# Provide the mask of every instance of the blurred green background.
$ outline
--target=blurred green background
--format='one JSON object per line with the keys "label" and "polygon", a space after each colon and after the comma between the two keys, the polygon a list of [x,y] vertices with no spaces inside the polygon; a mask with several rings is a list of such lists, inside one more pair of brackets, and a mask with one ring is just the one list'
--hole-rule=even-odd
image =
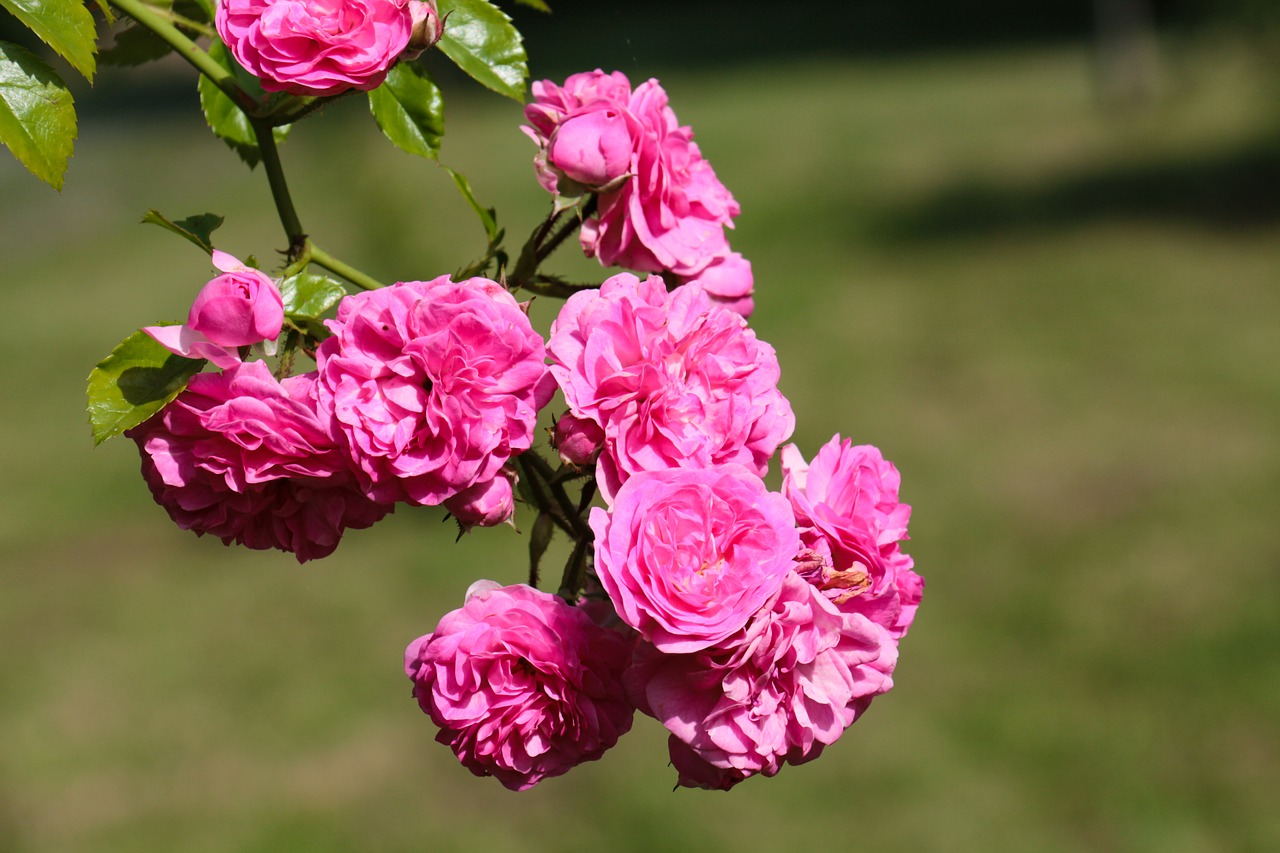
{"label": "blurred green background", "polygon": [[[547,21],[519,9],[536,76],[604,66],[662,79],[678,113],[744,209],[731,240],[756,266],[758,333],[776,346],[806,455],[836,432],[881,447],[903,472],[903,498],[914,506],[910,550],[929,585],[914,631],[904,640],[896,687],[818,761],[720,794],[672,790],[662,728],[644,717],[610,755],[518,796],[462,770],[410,697],[400,655],[481,577],[520,581],[527,538],[505,527],[454,541],[438,510],[401,511],[372,530],[352,532],[334,557],[299,568],[288,555],[231,549],[176,529],[150,500],[129,441],[92,448],[81,393],[89,368],[138,325],[179,319],[210,272],[207,257],[158,229],[134,224],[150,206],[178,218],[208,210],[227,216],[219,247],[268,260],[283,243],[266,185],[203,129],[186,68],[104,69],[94,90],[79,92],[83,128],[64,191],[56,194],[0,155],[0,399],[0,851],[345,851],[740,850],[827,845],[870,851],[1272,851],[1280,849],[1280,98],[1268,3],[1118,4],[1147,15],[1105,28],[1100,4],[1051,4],[1010,22],[1014,4],[921,4],[823,4],[763,21],[713,5],[592,8],[567,2]],[[357,98],[299,126],[282,150],[304,225],[328,250],[387,280],[440,276],[482,251],[482,233],[443,172],[384,143]],[[451,78],[444,160],[465,172],[518,242],[548,206],[534,179],[519,106]],[[581,279],[603,272],[568,248],[555,267]],[[543,331],[557,304],[539,299],[535,315]]]}

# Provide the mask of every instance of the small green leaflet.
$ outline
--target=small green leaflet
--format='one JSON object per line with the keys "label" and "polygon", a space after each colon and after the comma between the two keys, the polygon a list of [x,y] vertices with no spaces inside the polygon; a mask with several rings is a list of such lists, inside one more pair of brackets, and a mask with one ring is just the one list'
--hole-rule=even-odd
{"label": "small green leaflet", "polygon": [[92,15],[81,0],[0,0],[0,6],[8,11],[91,82],[95,72],[96,31]]}
{"label": "small green leaflet", "polygon": [[528,74],[527,59],[520,34],[507,15],[487,0],[442,0],[438,6],[444,25],[444,32],[436,47],[472,78],[494,91],[518,101],[523,101]]}
{"label": "small green leaflet", "polygon": [[330,277],[303,272],[286,278],[280,282],[279,289],[283,300],[285,313],[291,320],[316,320],[339,302],[348,293],[342,284]]}
{"label": "small green leaflet", "polygon": [[437,159],[444,131],[444,104],[442,94],[425,70],[411,62],[400,62],[392,68],[383,84],[369,92],[370,107],[376,122],[388,139],[404,151],[433,160]]}
{"label": "small green leaflet", "polygon": [[140,222],[158,225],[188,240],[211,255],[214,249],[211,240],[212,232],[223,224],[224,217],[210,213],[201,214],[176,221],[171,221],[154,209],[149,209]]}
{"label": "small green leaflet", "polygon": [[491,244],[498,242],[502,235],[497,225],[495,208],[484,208],[476,198],[467,178],[463,175],[451,168],[440,164],[442,168],[450,175],[459,191],[479,218],[484,228]]}
{"label": "small green leaflet", "polygon": [[76,119],[72,96],[59,76],[38,57],[21,47],[7,42],[0,42],[0,140],[34,176],[58,189],[62,187],[68,160],[72,153],[77,134]]}
{"label": "small green leaflet", "polygon": [[86,390],[90,423],[96,446],[143,422],[180,393],[191,379],[205,364],[204,360],[186,358],[172,354],[143,331],[137,331],[127,338],[91,372]]}

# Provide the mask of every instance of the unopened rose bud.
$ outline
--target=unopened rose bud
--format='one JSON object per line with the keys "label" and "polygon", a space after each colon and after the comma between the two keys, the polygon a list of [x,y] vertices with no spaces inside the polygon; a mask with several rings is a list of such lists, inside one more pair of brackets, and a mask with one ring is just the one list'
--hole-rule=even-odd
{"label": "unopened rose bud", "polygon": [[412,33],[408,44],[400,58],[411,60],[416,58],[424,51],[435,45],[443,35],[444,23],[440,17],[434,0],[410,0],[409,5],[412,16]]}
{"label": "unopened rose bud", "polygon": [[216,344],[228,347],[238,347],[278,338],[282,327],[284,316],[282,297],[274,282],[260,271],[245,266],[228,254],[214,251],[214,265],[224,272],[207,283],[196,296],[189,312],[187,326]]}
{"label": "unopened rose bud", "polygon": [[626,175],[631,167],[633,141],[627,118],[620,110],[605,108],[588,111],[565,120],[550,137],[548,148],[548,161],[571,180],[593,189],[603,187]]}
{"label": "unopened rose bud", "polygon": [[604,441],[604,433],[600,426],[593,421],[576,417],[566,411],[556,422],[553,440],[560,457],[566,464],[578,467],[585,467],[593,465],[602,448]]}
{"label": "unopened rose bud", "polygon": [[464,533],[475,527],[491,527],[511,521],[514,513],[513,479],[517,476],[514,472],[504,468],[491,480],[476,484],[444,501],[444,507],[456,518]]}
{"label": "unopened rose bud", "polygon": [[209,359],[224,370],[240,363],[239,347],[275,340],[279,337],[284,319],[283,299],[275,283],[263,273],[246,266],[229,254],[214,250],[213,265],[223,273],[207,283],[195,297],[185,325],[144,327],[144,331],[173,353],[186,357]]}

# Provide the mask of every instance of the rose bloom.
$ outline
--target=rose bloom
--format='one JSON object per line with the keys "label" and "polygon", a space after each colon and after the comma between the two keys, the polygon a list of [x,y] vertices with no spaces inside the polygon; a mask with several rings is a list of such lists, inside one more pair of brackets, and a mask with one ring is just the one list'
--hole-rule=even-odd
{"label": "rose bloom", "polygon": [[222,369],[240,364],[239,348],[279,338],[284,319],[283,299],[274,281],[259,271],[246,266],[229,254],[215,250],[212,254],[213,265],[223,273],[209,281],[197,295],[189,311],[187,323],[183,325],[145,327],[144,331],[171,352],[189,358],[206,358]]}
{"label": "rose bloom", "polygon": [[858,614],[845,614],[792,571],[771,603],[757,613],[743,629],[714,646],[694,654],[664,654],[642,643],[626,681],[638,709],[658,719],[671,733],[670,756],[684,786],[727,789],[751,775],[774,776],[784,763],[795,765],[817,758],[825,746],[833,744],[867,707],[874,696],[890,690],[897,656],[896,644],[884,629]]}
{"label": "rose bloom", "polygon": [[346,528],[368,528],[392,509],[369,500],[358,487],[329,430],[329,419],[317,414],[313,391],[315,374],[305,374],[277,382],[263,362],[255,360],[220,373],[198,374],[181,394],[150,419],[125,433],[137,443],[142,457],[143,475],[155,498],[181,528],[214,535],[227,544],[235,542],[254,549],[276,548],[294,553],[300,562],[326,556],[336,548]]}
{"label": "rose bloom", "polygon": [[333,334],[317,349],[318,393],[322,406],[334,415],[347,450],[371,498],[383,502],[405,501],[420,505],[436,505],[474,485],[494,479],[510,458],[530,448],[538,412],[554,394],[554,382],[546,369],[544,344],[515,298],[499,284],[479,277],[456,283],[443,276],[428,282],[407,282],[343,298],[335,320],[325,322]]}
{"label": "rose bloom", "polygon": [[693,652],[718,643],[740,629],[778,591],[801,545],[787,499],[769,490],[756,474],[736,464],[700,469],[667,469],[635,474],[617,492],[611,511],[593,507],[588,521],[595,535],[595,567],[599,580],[622,619],[662,652]]}
{"label": "rose bloom", "polygon": [[778,445],[790,435],[796,423],[789,403],[777,388],[780,372],[774,349],[755,337],[741,316],[713,304],[698,285],[685,285],[668,294],[663,281],[654,275],[643,281],[626,272],[607,279],[598,290],[581,291],[568,298],[552,327],[548,348],[553,373],[574,416],[594,421],[604,431],[605,443],[597,467],[602,493],[609,499],[623,481],[638,471],[738,463],[763,476]]}
{"label": "rose bloom", "polygon": [[805,576],[843,609],[864,613],[890,631],[896,639],[906,634],[922,598],[923,580],[912,570],[914,561],[901,550],[900,542],[906,539],[911,507],[899,502],[900,474],[873,445],[856,446],[837,435],[822,447],[811,463],[806,463],[798,448],[789,444],[781,453],[784,476],[783,492],[792,504],[804,541],[819,558]]}
{"label": "rose bloom", "polygon": [[451,747],[463,765],[479,776],[494,776],[510,790],[525,790],[546,777],[560,775],[583,762],[597,759],[631,728],[634,709],[626,697],[621,676],[631,660],[631,644],[618,633],[595,625],[586,614],[553,595],[522,585],[502,587],[488,580],[472,584],[463,607],[444,616],[435,631],[408,645],[404,665],[421,708],[441,728],[435,740]]}
{"label": "rose bloom", "polygon": [[562,87],[546,80],[532,83],[534,102],[526,107],[527,132],[541,148],[535,160],[541,184],[552,193],[587,188],[599,192],[597,213],[584,222],[579,238],[586,253],[607,266],[618,265],[646,272],[670,271],[682,276],[692,276],[729,252],[724,232],[740,207],[703,158],[689,128],[680,126],[658,81],[650,80],[633,89],[623,73],[597,71],[570,76]]}
{"label": "rose bloom", "polygon": [[263,90],[271,92],[283,91],[298,95],[331,96],[352,89],[368,91],[381,85],[394,62],[407,47],[415,24],[413,8],[407,0],[219,0],[215,17],[217,31],[241,66],[260,79]]}

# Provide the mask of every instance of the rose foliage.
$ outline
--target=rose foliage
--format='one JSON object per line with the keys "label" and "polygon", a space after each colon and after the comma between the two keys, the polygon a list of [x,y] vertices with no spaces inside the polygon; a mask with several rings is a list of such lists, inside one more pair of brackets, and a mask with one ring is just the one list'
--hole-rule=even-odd
{"label": "rose foliage", "polygon": [[[596,70],[533,83],[523,131],[533,142],[531,180],[552,196],[547,215],[517,247],[460,173],[445,169],[484,229],[484,250],[449,273],[409,270],[390,286],[326,252],[300,224],[279,151],[284,132],[339,96],[366,91],[375,121],[391,142],[411,154],[440,159],[445,100],[419,56],[433,47],[477,82],[522,100],[527,73],[523,41],[507,13],[480,0],[231,0],[157,7],[134,0],[105,0],[131,26],[101,27],[110,49],[98,52],[93,16],[73,2],[69,22],[33,24],[33,31],[88,77],[95,61],[134,65],[172,50],[201,74],[201,102],[212,131],[267,176],[288,247],[274,267],[214,245],[215,214],[171,220],[152,210],[145,218],[199,246],[215,270],[173,271],[187,321],[139,328],[95,368],[88,383],[91,420],[98,441],[123,433],[138,447],[144,483],[177,527],[251,549],[285,551],[301,562],[329,556],[349,531],[370,528],[400,505],[442,508],[463,533],[508,524],[527,540],[529,571],[497,564],[471,572],[515,577],[473,582],[460,605],[407,645],[403,661],[418,704],[463,767],[518,791],[602,757],[631,727],[637,710],[665,727],[679,786],[721,789],[818,758],[891,686],[900,648],[920,605],[924,583],[904,550],[911,508],[899,500],[899,471],[873,446],[835,436],[809,458],[790,440],[797,425],[777,354],[749,325],[756,291],[752,264],[727,241],[741,208],[675,113],[660,82]],[[75,135],[48,99],[8,99],[18,125],[42,130],[30,139],[0,136],[45,181],[60,183],[57,155]],[[594,281],[573,284],[545,267],[575,232],[582,252],[611,270]],[[558,584],[542,582],[543,558],[557,535],[571,544]],[[565,300],[544,336],[527,316],[532,296]],[[57,99],[58,76],[33,54],[20,67]],[[264,236],[258,257],[280,243]]]}

